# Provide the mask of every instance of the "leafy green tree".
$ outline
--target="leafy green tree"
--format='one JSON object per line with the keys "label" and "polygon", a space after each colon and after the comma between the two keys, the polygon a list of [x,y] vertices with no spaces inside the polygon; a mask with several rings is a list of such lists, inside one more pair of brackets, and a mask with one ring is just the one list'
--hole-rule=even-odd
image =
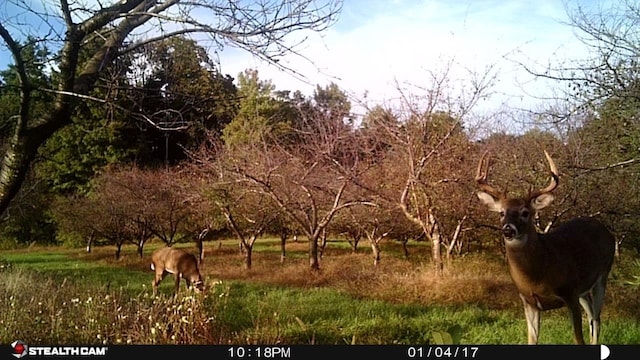
{"label": "leafy green tree", "polygon": [[112,121],[108,119],[95,119],[89,120],[85,118],[81,121],[74,119],[73,123],[63,128],[53,135],[40,150],[40,160],[36,165],[37,176],[49,184],[49,190],[61,194],[78,193],[83,194],[89,191],[91,179],[102,171],[105,166],[124,161],[132,157],[136,152],[129,147],[122,135],[123,124],[117,121]]}
{"label": "leafy green tree", "polygon": [[322,117],[331,121],[342,122],[353,125],[352,119],[350,114],[351,108],[351,103],[346,94],[336,83],[331,83],[324,87],[317,85],[313,95],[313,101],[316,111],[321,112]]}
{"label": "leafy green tree", "polygon": [[236,146],[261,142],[269,137],[282,138],[288,134],[292,123],[297,115],[286,92],[277,92],[271,81],[259,79],[258,70],[248,69],[238,75],[238,89],[239,107],[237,115],[223,130],[223,140],[229,146]]}
{"label": "leafy green tree", "polygon": [[[88,101],[79,103],[72,114],[70,123],[51,136],[38,151],[38,156],[34,167],[37,178],[46,182],[49,186],[49,190],[57,194],[86,193],[89,189],[89,182],[104,166],[138,157],[141,151],[139,142],[131,141],[127,138],[133,129],[138,130],[133,124],[128,124],[126,111],[124,111],[125,101],[116,101],[118,97],[128,99],[119,93],[129,86],[126,71],[131,65],[131,58],[122,57],[107,69],[108,75],[97,80],[96,86],[90,93],[91,98],[108,100],[107,106],[102,102]],[[89,41],[79,54],[84,60],[98,45],[95,41]]]}
{"label": "leafy green tree", "polygon": [[231,77],[222,75],[203,47],[197,45],[195,41],[182,37],[174,37],[155,43],[149,44],[133,55],[132,64],[128,72],[135,75],[135,86],[127,91],[127,106],[137,115],[133,118],[145,126],[136,130],[131,126],[138,140],[147,149],[138,156],[138,162],[167,162],[174,163],[185,158],[184,149],[192,149],[198,146],[208,132],[220,134],[222,130],[236,114],[238,105],[237,90]]}
{"label": "leafy green tree", "polygon": [[[12,134],[15,124],[15,117],[20,111],[20,85],[21,80],[16,71],[16,65],[10,64],[7,69],[0,71],[0,137],[5,139]],[[35,87],[50,87],[52,79],[52,69],[48,68],[47,59],[51,55],[48,49],[30,36],[21,44],[15,44],[17,45],[24,63],[24,69],[25,75]],[[47,93],[38,93],[29,104],[28,113],[39,117],[48,111],[48,105],[53,98],[51,94]]]}

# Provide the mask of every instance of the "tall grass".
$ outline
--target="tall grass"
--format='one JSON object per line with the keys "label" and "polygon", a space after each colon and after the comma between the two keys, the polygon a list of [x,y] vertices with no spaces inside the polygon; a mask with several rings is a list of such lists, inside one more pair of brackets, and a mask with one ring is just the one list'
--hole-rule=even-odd
{"label": "tall grass", "polygon": [[176,297],[165,294],[155,297],[146,291],[133,295],[127,291],[93,287],[68,281],[59,282],[57,278],[26,270],[14,268],[3,272],[0,285],[7,290],[0,296],[0,311],[7,315],[0,319],[0,342],[5,343],[20,339],[33,343],[51,344],[70,343],[97,344],[220,344],[227,343],[270,344],[282,343],[293,344],[412,344],[429,342],[433,332],[448,328],[460,321],[462,312],[439,307],[428,308],[416,305],[390,305],[382,301],[363,301],[330,289],[290,289],[233,282],[230,286],[221,282],[210,284],[204,295],[183,291]]}
{"label": "tall grass", "polygon": [[133,343],[137,344],[196,343],[214,343],[218,340],[210,329],[215,317],[218,300],[225,297],[215,297],[216,286],[205,295],[190,294],[174,297],[153,297],[146,291],[133,296],[130,292],[120,289],[97,288],[68,281],[19,268],[4,270],[0,279],[0,287],[6,290],[0,294],[0,312],[4,315],[0,320],[0,341],[5,344],[19,338],[32,343],[55,344],[63,343],[108,344]]}

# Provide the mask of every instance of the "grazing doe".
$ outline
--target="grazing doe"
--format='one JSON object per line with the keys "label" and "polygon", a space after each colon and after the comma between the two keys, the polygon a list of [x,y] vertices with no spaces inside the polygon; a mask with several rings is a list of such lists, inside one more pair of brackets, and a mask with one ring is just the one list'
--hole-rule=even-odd
{"label": "grazing doe", "polygon": [[181,278],[186,279],[187,287],[194,286],[199,292],[204,289],[202,278],[200,273],[196,256],[183,250],[170,247],[164,247],[153,252],[151,258],[151,270],[155,270],[155,277],[152,283],[154,296],[157,292],[157,285],[170,273],[175,275],[175,294],[177,294],[179,289]]}
{"label": "grazing doe", "polygon": [[540,190],[530,191],[527,196],[520,198],[508,197],[505,191],[498,191],[487,183],[488,163],[485,152],[480,160],[475,178],[481,191],[477,193],[480,200],[491,210],[499,213],[502,231],[510,273],[524,306],[528,332],[528,344],[536,344],[538,341],[541,311],[567,306],[570,312],[570,318],[573,328],[573,337],[576,344],[584,344],[582,329],[582,314],[579,306],[583,307],[589,320],[591,344],[598,344],[601,310],[603,305],[607,280],[614,258],[615,238],[601,222],[589,217],[582,217],[569,220],[547,233],[538,233],[534,225],[535,212],[548,206],[554,198],[551,193],[558,186],[559,178],[557,168],[546,150],[545,154],[551,170],[551,179],[548,186]]}

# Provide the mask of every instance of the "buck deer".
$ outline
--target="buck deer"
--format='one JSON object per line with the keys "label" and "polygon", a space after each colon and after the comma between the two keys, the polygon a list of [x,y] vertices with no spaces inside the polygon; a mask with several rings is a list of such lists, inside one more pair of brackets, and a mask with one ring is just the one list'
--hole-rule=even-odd
{"label": "buck deer", "polygon": [[186,279],[187,287],[194,286],[198,291],[202,291],[204,287],[196,256],[184,250],[168,247],[164,247],[153,252],[151,258],[151,270],[155,270],[155,277],[152,283],[154,296],[157,292],[157,285],[170,273],[175,275],[175,294],[177,294],[179,289],[181,278]]}
{"label": "buck deer", "polygon": [[580,306],[585,310],[589,322],[591,344],[598,344],[601,310],[603,305],[607,280],[614,258],[615,241],[613,236],[601,222],[589,217],[575,218],[560,225],[547,233],[538,233],[534,226],[535,212],[548,206],[555,197],[550,193],[556,189],[559,183],[558,169],[549,155],[545,150],[545,155],[551,171],[551,179],[548,186],[540,190],[530,191],[526,197],[518,198],[508,197],[506,191],[498,191],[487,183],[488,163],[485,152],[480,160],[475,178],[481,191],[477,193],[480,200],[492,211],[499,212],[507,259],[511,277],[518,291],[524,306],[528,332],[528,344],[538,343],[540,320],[540,311],[560,308],[566,305],[569,309],[574,341],[578,344],[584,344],[582,329],[582,317]]}

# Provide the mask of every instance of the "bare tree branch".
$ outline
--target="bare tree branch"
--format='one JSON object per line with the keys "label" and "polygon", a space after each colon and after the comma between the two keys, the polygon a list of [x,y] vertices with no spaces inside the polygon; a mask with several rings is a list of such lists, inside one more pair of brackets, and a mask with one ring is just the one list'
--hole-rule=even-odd
{"label": "bare tree branch", "polygon": [[575,169],[583,170],[584,173],[588,173],[592,172],[609,170],[614,168],[623,167],[629,165],[635,164],[636,163],[640,163],[640,158],[635,158],[631,159],[598,167],[589,167],[573,166],[569,166]]}

